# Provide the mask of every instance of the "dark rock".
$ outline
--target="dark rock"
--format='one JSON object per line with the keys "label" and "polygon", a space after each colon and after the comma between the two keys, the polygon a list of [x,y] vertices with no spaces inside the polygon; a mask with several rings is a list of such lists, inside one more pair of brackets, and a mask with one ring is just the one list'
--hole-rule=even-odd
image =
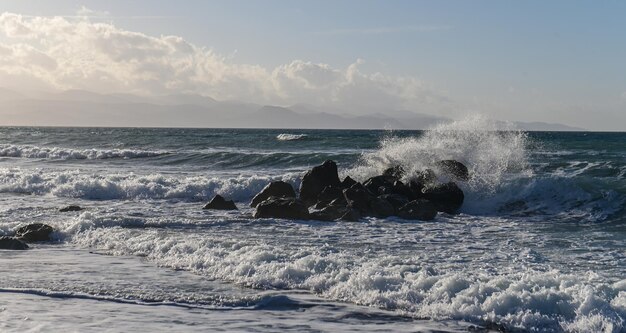
{"label": "dark rock", "polygon": [[422,198],[423,196],[422,190],[426,187],[424,184],[418,181],[414,180],[410,181],[408,186],[411,191],[411,198],[416,199]]}
{"label": "dark rock", "polygon": [[314,205],[309,208],[311,208],[316,210],[320,210],[328,206],[330,202],[326,201],[319,201]]}
{"label": "dark rock", "polygon": [[353,222],[357,222],[360,220],[361,216],[361,215],[358,210],[354,209],[348,209],[345,214],[340,217],[339,219],[340,221]]}
{"label": "dark rock", "polygon": [[401,207],[407,204],[410,200],[405,196],[398,194],[385,194],[378,197],[389,202],[393,207],[396,213],[398,212]]}
{"label": "dark rock", "polygon": [[334,186],[326,186],[318,196],[318,201],[326,202],[330,202],[334,200],[343,196],[342,189],[338,187]]}
{"label": "dark rock", "polygon": [[344,205],[329,205],[320,210],[311,212],[309,217],[312,219],[324,221],[333,221],[338,219],[342,217],[349,209]]}
{"label": "dark rock", "polygon": [[404,219],[416,220],[433,220],[437,214],[437,210],[434,204],[426,200],[422,199],[418,199],[410,202],[400,208],[398,212],[398,216]]}
{"label": "dark rock", "polygon": [[385,218],[391,216],[395,214],[395,210],[391,203],[384,199],[379,197],[373,197],[368,203],[370,210],[372,215],[379,218]]}
{"label": "dark rock", "polygon": [[59,208],[59,212],[72,212],[84,210],[79,206],[75,205],[70,205],[65,207],[64,207],[60,209]]}
{"label": "dark rock", "polygon": [[310,205],[316,202],[319,195],[326,186],[332,186],[339,187],[341,183],[338,176],[337,167],[336,163],[330,160],[327,160],[321,165],[315,167],[309,171],[303,176],[300,188],[300,199],[307,204]]}
{"label": "dark rock", "polygon": [[348,188],[349,188],[358,182],[348,176],[347,175],[343,181],[342,180],[341,186],[343,189]]}
{"label": "dark rock", "polygon": [[280,197],[295,198],[296,194],[293,188],[290,184],[283,181],[274,181],[269,184],[265,187],[253,198],[250,206],[254,208],[261,202],[265,200],[270,197]]}
{"label": "dark rock", "polygon": [[0,249],[11,250],[25,250],[29,248],[27,244],[24,242],[16,238],[12,237],[11,237],[4,236],[0,237]]}
{"label": "dark rock", "polygon": [[350,188],[343,190],[343,193],[349,208],[357,209],[361,214],[366,215],[369,213],[369,201],[372,196],[363,186],[356,186],[361,184],[355,184]]}
{"label": "dark rock", "polygon": [[437,179],[435,172],[431,169],[424,169],[426,170],[418,171],[413,178],[413,180],[426,186],[434,183]]}
{"label": "dark rock", "polygon": [[53,231],[52,227],[48,225],[40,223],[34,223],[18,228],[16,231],[16,237],[21,240],[28,242],[51,241],[50,235]]}
{"label": "dark rock", "polygon": [[362,184],[362,185],[374,195],[385,194],[380,192],[382,188],[393,188],[393,183],[398,180],[394,177],[388,176],[376,176],[370,178]]}
{"label": "dark rock", "polygon": [[204,206],[203,209],[224,210],[237,210],[237,208],[235,204],[232,200],[225,200],[222,196],[218,195],[214,195],[216,196]]}
{"label": "dark rock", "polygon": [[414,200],[414,196],[413,192],[410,187],[406,185],[400,181],[397,181],[393,183],[392,187],[386,187],[382,194],[398,194]]}
{"label": "dark rock", "polygon": [[433,170],[429,169],[424,169],[426,170],[416,172],[416,173],[409,183],[408,186],[412,194],[411,199],[416,199],[423,198],[423,189],[436,183],[437,178]]}
{"label": "dark rock", "polygon": [[344,196],[342,194],[342,196],[336,199],[332,200],[329,204],[329,205],[334,206],[344,206],[344,208],[348,204]]}
{"label": "dark rock", "polygon": [[463,203],[464,199],[464,193],[453,181],[448,183],[435,185],[426,187],[422,191],[424,198],[432,202],[436,206],[438,211],[445,212],[451,214],[456,213]]}
{"label": "dark rock", "polygon": [[443,160],[436,163],[437,168],[443,173],[447,174],[458,180],[466,181],[469,180],[469,171],[465,165],[455,160]]}
{"label": "dark rock", "polygon": [[401,179],[404,176],[405,172],[404,168],[400,165],[396,165],[385,170],[382,175],[385,176],[393,177],[397,179]]}
{"label": "dark rock", "polygon": [[254,215],[255,218],[273,218],[296,219],[309,219],[309,213],[307,207],[301,200],[294,198],[274,197],[270,197],[257,205]]}

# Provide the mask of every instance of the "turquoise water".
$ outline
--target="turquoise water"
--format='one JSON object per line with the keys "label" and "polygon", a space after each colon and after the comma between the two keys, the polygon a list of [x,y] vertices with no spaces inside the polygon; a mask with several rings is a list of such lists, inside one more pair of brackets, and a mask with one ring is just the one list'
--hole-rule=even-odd
{"label": "turquoise water", "polygon": [[[467,331],[472,326],[504,327],[508,330],[594,332],[626,332],[626,133],[556,132],[497,132],[479,121],[465,121],[427,131],[361,131],[319,130],[75,128],[0,128],[0,234],[8,234],[24,223],[43,222],[55,226],[57,244],[35,245],[33,250],[18,254],[1,251],[0,317],[6,330],[43,329],[55,318],[64,318],[62,328],[102,329],[128,323],[147,330],[168,328],[183,331],[223,328],[227,330],[372,331],[386,328],[398,331],[432,330]],[[410,172],[422,169],[435,160],[454,158],[468,165],[473,179],[460,185],[467,197],[459,215],[440,214],[434,222],[370,218],[354,223],[252,219],[248,203],[270,180],[282,179],[297,186],[304,171],[330,158],[338,162],[340,173],[362,181],[388,166],[401,164]],[[217,193],[236,200],[239,212],[201,211],[203,203]],[[67,319],[65,315],[78,310],[91,319],[96,308],[113,319],[91,327],[79,318]],[[74,203],[87,209],[74,213],[59,213],[57,208]],[[158,310],[171,315],[158,323],[144,320]],[[16,317],[21,310],[39,313],[24,321]],[[156,303],[167,308],[156,310],[146,304]]]}

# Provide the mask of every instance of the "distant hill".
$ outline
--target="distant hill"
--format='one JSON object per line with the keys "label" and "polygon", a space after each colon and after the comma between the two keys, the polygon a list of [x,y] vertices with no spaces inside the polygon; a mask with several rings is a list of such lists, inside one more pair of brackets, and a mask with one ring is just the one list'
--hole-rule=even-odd
{"label": "distant hill", "polygon": [[521,130],[528,131],[585,131],[585,129],[561,124],[554,123],[536,122],[514,122]]}
{"label": "distant hill", "polygon": [[[67,126],[126,126],[149,127],[220,127],[243,128],[306,128],[351,129],[426,129],[435,125],[452,121],[452,119],[404,110],[367,110],[371,113],[364,115],[354,115],[343,109],[302,104],[286,107],[227,101],[219,101],[207,96],[188,94],[157,96],[140,96],[129,94],[101,94],[80,90],[70,90],[58,93],[44,93],[24,95],[14,91],[0,88],[0,125]],[[582,130],[564,125],[535,122],[531,123],[516,123],[521,130],[544,130],[549,131]]]}

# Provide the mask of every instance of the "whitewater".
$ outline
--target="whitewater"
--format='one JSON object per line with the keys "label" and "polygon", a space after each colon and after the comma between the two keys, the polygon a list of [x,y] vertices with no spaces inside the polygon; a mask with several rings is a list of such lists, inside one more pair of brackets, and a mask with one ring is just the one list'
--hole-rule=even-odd
{"label": "whitewater", "polygon": [[[0,127],[0,235],[11,235],[19,226],[40,221],[54,227],[53,242],[32,245],[28,251],[0,250],[0,331],[171,331],[424,332],[506,331],[511,332],[626,332],[626,133],[522,132],[477,116],[424,131],[217,129],[60,128]],[[340,175],[363,181],[393,165],[400,165],[410,174],[444,159],[455,159],[467,165],[472,179],[460,184],[466,200],[457,215],[439,214],[434,221],[366,218],[358,222],[327,222],[252,218],[251,198],[272,180],[284,180],[297,188],[304,172],[328,159],[338,162]],[[235,200],[239,211],[206,211],[201,207],[216,194]],[[72,204],[82,206],[84,211],[60,213],[59,208]]]}

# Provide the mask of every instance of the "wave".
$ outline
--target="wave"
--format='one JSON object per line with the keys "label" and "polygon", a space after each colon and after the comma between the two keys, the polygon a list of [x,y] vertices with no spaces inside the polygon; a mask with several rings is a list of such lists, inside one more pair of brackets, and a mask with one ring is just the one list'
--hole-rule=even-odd
{"label": "wave", "polygon": [[[584,221],[602,221],[621,211],[626,201],[626,183],[623,176],[625,167],[618,162],[607,162],[597,163],[577,161],[562,163],[556,163],[552,166],[533,165],[530,161],[531,147],[538,144],[529,139],[528,134],[512,128],[502,132],[502,124],[479,116],[471,116],[466,119],[438,126],[417,137],[399,138],[390,136],[383,140],[378,150],[363,154],[353,168],[344,171],[342,175],[350,175],[360,181],[381,173],[390,166],[400,165],[406,170],[405,181],[418,171],[433,167],[436,161],[451,159],[460,161],[468,167],[471,178],[466,182],[457,182],[465,194],[465,201],[461,211],[472,215],[507,215],[528,216],[543,215],[558,216],[562,219]],[[440,176],[440,182],[450,181],[444,176]]]}
{"label": "wave", "polygon": [[502,132],[502,124],[480,116],[472,116],[462,120],[440,125],[426,131],[420,137],[397,138],[392,136],[385,139],[381,142],[381,147],[376,151],[363,154],[356,167],[347,172],[362,180],[372,176],[380,174],[388,167],[399,165],[405,169],[407,178],[416,172],[428,168],[432,168],[434,163],[441,160],[453,159],[462,162],[467,166],[472,177],[468,184],[472,187],[483,192],[494,192],[503,179],[510,173],[532,175],[532,171],[529,167],[527,147],[529,140],[527,134],[521,131],[510,129]]}
{"label": "wave", "polygon": [[217,296],[209,301],[188,300],[180,299],[171,300],[169,299],[146,297],[149,295],[138,295],[110,296],[105,294],[101,291],[97,294],[73,291],[56,291],[44,289],[22,288],[0,288],[0,293],[22,294],[48,297],[62,299],[78,299],[99,301],[146,306],[167,306],[180,307],[188,309],[228,310],[241,309],[267,310],[278,309],[290,309],[294,310],[299,308],[313,306],[302,301],[283,295],[260,295],[256,297],[249,296],[236,299],[228,299],[223,296]]}
{"label": "wave", "polygon": [[239,168],[239,169],[260,167],[264,168],[275,167],[290,168],[296,166],[307,166],[316,164],[327,159],[342,161],[349,161],[357,157],[359,153],[348,149],[342,150],[301,150],[297,151],[271,150],[259,150],[231,148],[184,150],[171,151],[159,150],[109,149],[77,149],[54,147],[42,147],[23,145],[6,145],[0,145],[0,157],[52,160],[94,160],[121,159],[125,160],[145,158],[152,158],[147,163],[154,165],[171,165],[210,166],[220,168]]}
{"label": "wave", "polygon": [[426,258],[404,258],[398,255],[360,254],[355,250],[339,250],[332,245],[322,243],[317,246],[285,246],[279,242],[259,242],[220,236],[220,228],[198,236],[196,232],[179,235],[161,233],[139,234],[118,228],[93,228],[94,220],[107,219],[85,213],[61,227],[71,241],[80,246],[103,249],[114,255],[141,255],[163,266],[192,271],[211,278],[263,289],[305,289],[332,300],[371,306],[397,311],[421,318],[464,320],[481,323],[488,322],[505,324],[506,328],[551,331],[620,332],[626,329],[626,280],[610,282],[602,279],[595,273],[568,274],[553,270],[544,271],[531,269],[510,272],[503,268],[501,274],[468,267],[462,271],[436,269],[425,253]]}
{"label": "wave", "polygon": [[169,154],[169,152],[163,151],[151,151],[127,149],[112,149],[108,150],[104,149],[75,149],[56,147],[41,147],[29,145],[14,145],[4,144],[0,146],[0,157],[35,158],[42,159],[79,160],[90,159],[88,160],[103,159],[113,159],[117,158],[126,159],[154,157]]}
{"label": "wave", "polygon": [[133,173],[123,174],[110,174],[106,175],[71,171],[27,170],[15,169],[0,169],[0,193],[20,193],[92,200],[149,199],[176,199],[196,201],[209,199],[216,194],[224,195],[237,201],[248,201],[270,182],[274,180],[283,180],[298,186],[300,173],[287,173],[283,175],[262,175],[240,176],[228,178],[211,177],[197,175],[181,176],[158,174],[138,175]]}
{"label": "wave", "polygon": [[308,137],[308,135],[306,134],[295,134],[284,133],[277,135],[276,139],[280,141],[292,141],[304,139]]}

